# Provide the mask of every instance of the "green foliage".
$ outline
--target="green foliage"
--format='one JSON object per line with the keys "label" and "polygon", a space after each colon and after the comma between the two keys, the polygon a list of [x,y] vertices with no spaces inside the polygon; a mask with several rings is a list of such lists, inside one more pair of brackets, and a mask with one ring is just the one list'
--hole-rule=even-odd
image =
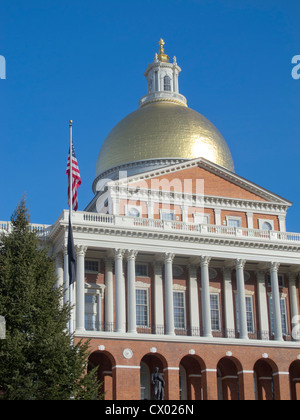
{"label": "green foliage", "polygon": [[97,399],[99,386],[95,370],[86,374],[89,352],[89,343],[84,341],[73,345],[73,337],[68,333],[67,328],[70,312],[70,305],[62,304],[63,290],[56,287],[55,267],[48,250],[35,233],[30,228],[28,211],[24,198],[15,211],[11,219],[13,231],[0,237],[0,314],[6,317],[6,340],[0,340],[0,399],[21,400],[42,400]]}

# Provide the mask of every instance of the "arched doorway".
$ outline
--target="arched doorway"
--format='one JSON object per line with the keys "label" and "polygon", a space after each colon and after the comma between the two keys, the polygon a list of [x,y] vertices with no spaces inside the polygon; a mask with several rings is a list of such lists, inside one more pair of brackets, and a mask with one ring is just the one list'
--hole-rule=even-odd
{"label": "arched doorway", "polygon": [[165,399],[167,399],[168,393],[168,379],[165,373],[167,367],[167,363],[165,358],[161,355],[156,353],[154,354],[150,353],[150,354],[145,355],[142,359],[140,363],[140,398],[142,399],[151,400],[153,395],[153,390],[151,380],[151,376],[157,366],[159,369],[159,373],[162,374],[165,381]]}
{"label": "arched doorway", "polygon": [[89,369],[94,368],[98,366],[98,380],[101,384],[100,391],[101,394],[104,394],[104,400],[112,400],[117,398],[114,394],[114,388],[113,384],[115,383],[115,377],[113,367],[116,364],[113,357],[110,353],[106,352],[98,351],[94,351],[89,357]]}
{"label": "arched doorway", "polygon": [[298,360],[293,362],[290,366],[289,370],[290,380],[291,400],[300,400],[300,360]]}
{"label": "arched doorway", "polygon": [[182,400],[201,400],[205,399],[205,393],[204,388],[205,378],[202,377],[202,373],[205,369],[205,365],[203,361],[199,356],[188,355],[183,357],[180,363],[179,370],[179,376],[180,398]]}
{"label": "arched doorway", "polygon": [[277,365],[269,359],[260,359],[255,363],[254,368],[255,395],[257,400],[271,400],[280,399],[278,394],[279,390],[278,375],[274,376],[275,373],[278,372]]}
{"label": "arched doorway", "polygon": [[241,400],[244,398],[243,391],[243,381],[238,372],[242,372],[242,367],[239,362],[235,359],[231,357],[223,357],[219,362],[217,366],[217,375],[218,397],[219,400]]}

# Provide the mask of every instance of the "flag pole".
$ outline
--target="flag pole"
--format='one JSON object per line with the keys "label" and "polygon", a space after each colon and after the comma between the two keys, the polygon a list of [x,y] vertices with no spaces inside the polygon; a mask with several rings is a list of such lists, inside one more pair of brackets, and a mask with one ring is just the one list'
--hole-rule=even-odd
{"label": "flag pole", "polygon": [[[70,149],[69,154],[70,158],[69,163],[70,172],[69,179],[69,222],[72,227],[72,219],[73,201],[72,196],[73,198],[73,187],[72,158],[72,127],[73,121],[69,119],[70,137]],[[74,318],[73,297],[73,283],[69,285],[69,302],[71,309],[70,316],[69,329],[69,333],[73,335],[74,329]],[[70,272],[69,275],[70,277]]]}

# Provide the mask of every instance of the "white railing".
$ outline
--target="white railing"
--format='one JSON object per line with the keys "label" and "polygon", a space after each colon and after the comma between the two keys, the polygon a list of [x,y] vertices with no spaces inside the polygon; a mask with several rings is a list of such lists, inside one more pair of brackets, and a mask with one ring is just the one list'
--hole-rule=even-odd
{"label": "white railing", "polygon": [[[30,223],[30,225],[29,226],[31,231],[33,231],[37,232],[39,236],[47,236],[51,228],[51,225],[39,224]],[[0,221],[0,232],[9,233],[12,231],[12,223],[9,221]]]}
{"label": "white railing", "polygon": [[[73,214],[72,220],[74,226],[78,225],[103,226],[112,226],[140,230],[151,230],[198,235],[242,239],[269,241],[280,241],[298,243],[300,244],[300,233],[296,233],[272,231],[235,227],[231,227],[215,225],[187,223],[176,221],[166,221],[158,219],[151,219],[95,213],[83,212],[77,212]],[[69,212],[65,209],[55,225],[30,224],[31,230],[37,231],[40,236],[47,237],[50,231],[56,226],[62,222],[67,223]],[[11,232],[11,222],[0,221],[0,231]]]}
{"label": "white railing", "polygon": [[[254,240],[300,242],[300,233],[296,233],[272,231],[235,227],[231,227],[216,225],[200,224],[188,223],[176,221],[167,221],[158,219],[138,218],[134,217],[92,213],[84,212],[76,212],[73,217],[73,223],[99,225],[112,225],[117,227],[130,228],[145,230],[155,230],[179,232],[190,234],[196,234],[212,236],[238,238],[244,239],[247,238]],[[68,220],[68,211],[64,211],[63,220]]]}

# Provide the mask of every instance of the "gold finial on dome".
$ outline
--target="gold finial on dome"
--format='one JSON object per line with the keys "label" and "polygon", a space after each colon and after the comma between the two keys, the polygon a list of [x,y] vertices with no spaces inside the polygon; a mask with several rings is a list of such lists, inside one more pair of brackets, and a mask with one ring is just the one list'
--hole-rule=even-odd
{"label": "gold finial on dome", "polygon": [[165,52],[163,47],[165,44],[164,39],[163,41],[162,37],[158,43],[160,46],[159,54],[158,55],[158,59],[162,62],[169,62],[169,56],[165,54]]}

